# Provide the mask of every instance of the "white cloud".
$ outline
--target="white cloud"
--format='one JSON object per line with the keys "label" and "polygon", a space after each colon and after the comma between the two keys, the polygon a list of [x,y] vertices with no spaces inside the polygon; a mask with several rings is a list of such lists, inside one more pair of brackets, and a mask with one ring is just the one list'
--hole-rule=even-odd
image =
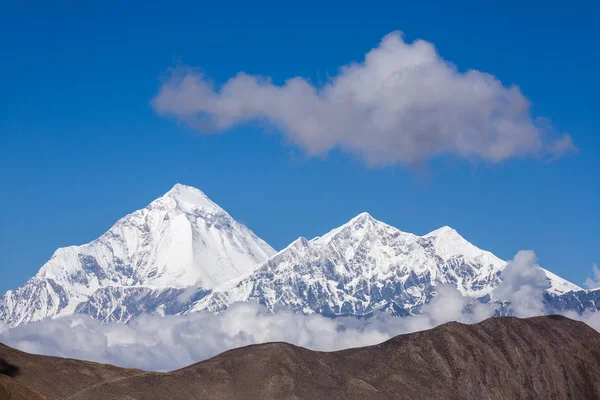
{"label": "white cloud", "polygon": [[184,316],[168,316],[144,315],[127,324],[113,323],[104,324],[83,315],[32,323],[0,332],[0,341],[25,351],[34,353],[84,359],[130,367],[154,370],[173,370],[207,358],[229,349],[251,344],[278,341],[283,341],[317,350],[331,350],[375,344],[399,334],[431,328],[448,321],[457,320],[468,323],[477,322],[485,317],[461,312],[468,301],[455,288],[442,286],[438,288],[438,295],[431,304],[425,307],[424,314],[406,319],[396,318],[383,314],[369,320],[350,318],[329,319],[319,315],[302,315],[283,309],[271,314],[264,307],[254,303],[236,303],[219,316],[208,312],[199,312]]}
{"label": "white cloud", "polygon": [[270,78],[239,73],[220,86],[212,83],[202,74],[183,68],[175,69],[151,103],[159,114],[173,116],[206,133],[224,131],[238,124],[256,121],[266,122],[282,132],[288,140],[305,150],[310,155],[321,155],[336,147],[359,157],[370,165],[411,164],[445,154],[466,158],[497,162],[508,158],[541,155],[556,157],[576,149],[569,135],[558,136],[543,119],[533,119],[529,102],[516,86],[506,87],[492,75],[475,70],[461,72],[438,54],[433,44],[423,40],[406,43],[400,32],[394,32],[384,37],[377,47],[367,53],[363,62],[346,64],[325,86],[318,87],[302,77],[289,78],[283,85],[273,84]]}
{"label": "white cloud", "polygon": [[445,322],[456,321],[466,323],[473,323],[481,321],[492,316],[494,311],[492,307],[477,302],[473,303],[471,298],[463,296],[457,288],[449,284],[444,285],[438,285],[436,288],[436,296],[427,304],[423,308],[423,315],[418,317],[423,317],[428,319],[429,325],[433,327]]}
{"label": "white cloud", "polygon": [[143,316],[126,325],[117,323],[102,324],[86,316],[76,316],[27,324],[0,334],[0,341],[29,352],[67,357],[72,357],[152,370],[172,370],[202,360],[229,349],[250,344],[274,341],[284,341],[315,349],[329,350],[378,343],[401,331],[400,320],[368,323],[358,323],[351,327],[345,327],[342,320],[332,320],[318,315],[306,316],[282,310],[272,314],[261,306],[251,303],[238,303],[218,316],[205,311],[185,316]]}
{"label": "white cloud", "polygon": [[544,308],[543,303],[543,293],[552,286],[545,273],[536,262],[537,261],[535,253],[529,249],[525,251],[519,251],[512,261],[509,262],[501,274],[502,284],[495,292],[494,297],[511,303],[511,308],[515,316],[522,317],[529,317],[539,315],[543,315]]}
{"label": "white cloud", "polygon": [[592,278],[588,277],[585,282],[584,285],[589,289],[595,289],[600,288],[600,270],[596,264],[594,264],[592,268]]}

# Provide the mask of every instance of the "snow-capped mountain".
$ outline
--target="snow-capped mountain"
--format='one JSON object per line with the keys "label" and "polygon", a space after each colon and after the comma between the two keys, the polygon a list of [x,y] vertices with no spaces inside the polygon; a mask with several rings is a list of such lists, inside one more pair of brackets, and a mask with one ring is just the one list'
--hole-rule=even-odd
{"label": "snow-capped mountain", "polygon": [[[299,239],[257,267],[253,272],[242,278],[223,285],[191,306],[189,312],[207,309],[214,312],[220,312],[236,301],[256,300],[271,309],[282,305],[304,313],[317,313],[329,316],[352,315],[366,315],[378,310],[387,309],[399,315],[407,315],[415,312],[435,294],[435,285],[452,284],[464,295],[477,299],[490,294],[501,283],[500,274],[506,263],[487,251],[482,250],[469,243],[452,228],[444,227],[423,236],[406,233],[373,218],[368,213],[363,213],[323,236],[311,240]],[[545,270],[551,286],[547,293],[554,296],[581,288]]]}
{"label": "snow-capped mountain", "polygon": [[[38,273],[24,285],[0,298],[0,319],[10,326],[77,313],[86,314],[102,321],[126,322],[143,313],[170,315],[206,310],[219,313],[236,301],[258,301],[271,310],[283,306],[307,314],[317,313],[329,316],[364,316],[383,309],[401,317],[415,313],[435,295],[435,286],[450,283],[463,294],[479,301],[489,302],[499,285],[506,262],[468,242],[452,228],[444,227],[422,236],[400,231],[363,213],[323,236],[309,240],[300,238],[278,253],[197,189],[179,184],[144,208],[121,219],[104,235],[85,245],[58,249]],[[582,311],[600,308],[600,291],[586,291],[544,269],[549,285],[545,300],[553,309]]]}
{"label": "snow-capped mountain", "polygon": [[12,326],[27,322],[79,312],[86,313],[100,319],[125,321],[142,312],[170,312],[181,302],[181,296],[195,300],[223,283],[252,271],[256,265],[275,253],[270,246],[233,218],[198,189],[177,184],[170,191],[144,208],[124,217],[99,238],[85,245],[60,248],[32,279],[16,290],[7,292],[0,300],[0,319]]}

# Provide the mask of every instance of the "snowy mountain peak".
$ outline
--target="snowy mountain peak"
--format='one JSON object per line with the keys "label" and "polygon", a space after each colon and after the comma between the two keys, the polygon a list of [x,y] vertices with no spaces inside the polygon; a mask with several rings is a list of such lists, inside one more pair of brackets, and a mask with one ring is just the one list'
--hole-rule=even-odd
{"label": "snowy mountain peak", "polygon": [[425,237],[429,237],[450,236],[460,236],[456,230],[448,226],[444,226],[442,227],[437,229],[423,236]]}
{"label": "snowy mountain peak", "polygon": [[105,233],[90,243],[58,249],[36,275],[23,286],[7,293],[0,300],[0,319],[12,325],[41,319],[71,314],[81,309],[102,319],[126,320],[139,311],[148,310],[149,305],[137,304],[149,293],[171,293],[191,287],[196,288],[198,297],[225,282],[251,272],[256,265],[275,253],[272,248],[207,197],[203,192],[193,187],[177,184],[164,195],[143,208],[120,219]]}
{"label": "snowy mountain peak", "polygon": [[[442,259],[447,260],[458,257],[466,257],[475,260],[483,265],[495,265],[504,264],[504,262],[490,252],[482,250],[472,244],[463,237],[454,229],[448,226],[444,226],[431,232],[423,237],[432,240],[433,245],[437,253]],[[548,292],[555,294],[562,294],[571,291],[575,291],[582,290],[582,288],[542,268],[548,279],[551,286]]]}
{"label": "snowy mountain peak", "polygon": [[367,212],[362,212],[355,217],[351,219],[349,223],[359,221],[376,220]]}
{"label": "snowy mountain peak", "polygon": [[[302,237],[300,237],[294,241],[287,246],[286,249],[291,248],[303,248],[308,246],[310,242],[306,238]],[[317,238],[316,238],[312,240],[319,239]]]}
{"label": "snowy mountain peak", "polygon": [[324,245],[336,240],[348,240],[350,237],[355,242],[362,240],[367,237],[375,237],[390,234],[403,234],[414,236],[400,231],[400,230],[374,218],[368,212],[363,212],[344,224],[319,237],[310,241],[316,245]]}
{"label": "snowy mountain peak", "polygon": [[446,260],[459,255],[466,257],[475,259],[478,258],[486,264],[497,264],[501,261],[491,253],[480,249],[472,244],[463,237],[454,229],[448,226],[444,226],[425,235],[423,237],[432,241],[437,253],[442,259]]}
{"label": "snowy mountain peak", "polygon": [[164,195],[151,203],[148,207],[158,207],[177,208],[186,213],[192,213],[197,209],[208,211],[216,211],[220,212],[225,211],[215,203],[204,193],[200,190],[194,187],[181,184],[178,183]]}
{"label": "snowy mountain peak", "polygon": [[[340,227],[338,229],[351,226],[355,229],[374,229],[386,227],[391,227],[391,226],[379,220],[375,219],[372,215],[367,212],[362,212]],[[397,230],[397,228],[393,228]]]}

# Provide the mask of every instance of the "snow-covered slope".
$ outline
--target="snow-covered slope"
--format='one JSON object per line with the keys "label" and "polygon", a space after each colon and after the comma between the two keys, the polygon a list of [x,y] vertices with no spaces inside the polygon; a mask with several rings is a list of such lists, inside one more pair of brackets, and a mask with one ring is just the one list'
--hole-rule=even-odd
{"label": "snow-covered slope", "polygon": [[[373,218],[366,212],[323,236],[310,240],[301,238],[257,267],[255,271],[236,281],[229,282],[198,301],[190,308],[189,312],[207,309],[218,313],[237,301],[257,300],[271,309],[283,305],[304,313],[317,313],[330,316],[351,315],[365,315],[377,310],[390,309],[400,315],[407,315],[415,312],[435,294],[435,285],[452,284],[464,295],[474,298],[481,298],[491,293],[500,283],[500,274],[506,263],[487,251],[482,250],[469,243],[452,228],[444,227],[423,236],[406,233]],[[548,272],[551,293],[558,294],[580,288]]]}
{"label": "snow-covered slope", "polygon": [[[364,315],[384,309],[402,317],[416,312],[435,295],[435,286],[450,283],[463,294],[481,301],[489,301],[501,281],[501,273],[507,263],[470,243],[450,227],[443,227],[423,236],[403,232],[364,213],[326,234],[311,240],[300,238],[278,253],[234,219],[199,190],[177,184],[169,192],[146,207],[121,219],[105,234],[89,244],[58,249],[37,274],[24,285],[0,298],[0,320],[12,326],[49,317],[57,317],[78,313],[87,314],[102,321],[127,322],[141,313],[184,314],[201,310],[222,311],[237,301],[258,301],[272,310],[282,305],[307,314],[317,313],[329,316]],[[580,311],[600,306],[600,291],[592,294],[545,270],[551,287],[546,294],[547,302],[556,308]]]}
{"label": "snow-covered slope", "polygon": [[79,312],[85,312],[103,320],[127,320],[141,312],[156,311],[169,306],[192,288],[193,292],[189,297],[195,299],[223,283],[252,271],[256,264],[265,260],[276,252],[271,247],[234,219],[199,190],[188,186],[177,184],[167,193],[146,207],[121,219],[107,232],[97,239],[85,245],[60,248],[32,279],[16,290],[7,292],[0,300],[0,319],[13,326],[27,322]]}

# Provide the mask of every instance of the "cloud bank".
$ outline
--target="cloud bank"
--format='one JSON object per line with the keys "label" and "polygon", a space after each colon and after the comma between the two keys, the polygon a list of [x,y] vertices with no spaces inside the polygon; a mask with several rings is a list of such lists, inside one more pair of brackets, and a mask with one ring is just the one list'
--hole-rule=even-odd
{"label": "cloud bank", "polygon": [[461,72],[438,54],[433,44],[423,40],[407,43],[400,32],[393,32],[384,37],[378,46],[369,51],[362,62],[346,64],[326,85],[316,86],[303,77],[292,77],[280,85],[273,84],[270,78],[239,73],[220,86],[213,83],[202,74],[186,68],[175,69],[151,102],[158,114],[174,117],[205,133],[222,132],[240,124],[256,121],[265,122],[283,134],[288,140],[306,151],[308,155],[322,155],[335,148],[357,156],[370,165],[413,164],[442,155],[494,162],[516,157],[535,156],[559,157],[576,149],[569,135],[557,135],[544,119],[536,119],[531,114],[529,102],[515,85],[507,87],[492,75],[475,70]]}
{"label": "cloud bank", "polygon": [[[236,303],[219,316],[205,311],[183,316],[144,315],[127,324],[114,323],[102,324],[84,315],[32,323],[10,329],[0,323],[0,341],[27,352],[83,359],[129,367],[160,371],[174,370],[208,358],[229,349],[252,344],[276,341],[283,341],[316,350],[328,351],[379,343],[396,335],[428,329],[450,321],[476,323],[492,316],[495,308],[466,298],[454,286],[442,285],[436,287],[437,295],[423,309],[423,314],[406,318],[396,318],[384,313],[367,320],[352,318],[329,319],[319,315],[300,315],[285,309],[272,313],[256,303]],[[536,263],[535,254],[529,251],[518,253],[502,274],[503,284],[493,295],[495,299],[509,301],[516,316],[527,317],[543,313],[543,290],[548,284],[544,274]],[[582,320],[600,331],[600,313],[579,314],[566,312],[567,317]]]}
{"label": "cloud bank", "polygon": [[36,322],[10,329],[0,324],[0,341],[25,351],[34,353],[90,360],[127,367],[164,371],[180,368],[233,348],[252,344],[277,341],[283,341],[317,350],[332,350],[376,344],[399,334],[431,328],[445,322],[456,320],[471,324],[491,315],[491,308],[486,315],[463,312],[466,300],[457,289],[449,286],[438,288],[438,296],[423,310],[425,314],[407,319],[394,318],[383,314],[369,320],[350,318],[331,319],[318,315],[300,315],[283,308],[273,314],[257,303],[236,303],[219,316],[206,311],[183,316],[144,315],[127,324],[113,323],[103,324],[84,315],[78,315],[65,318]]}

